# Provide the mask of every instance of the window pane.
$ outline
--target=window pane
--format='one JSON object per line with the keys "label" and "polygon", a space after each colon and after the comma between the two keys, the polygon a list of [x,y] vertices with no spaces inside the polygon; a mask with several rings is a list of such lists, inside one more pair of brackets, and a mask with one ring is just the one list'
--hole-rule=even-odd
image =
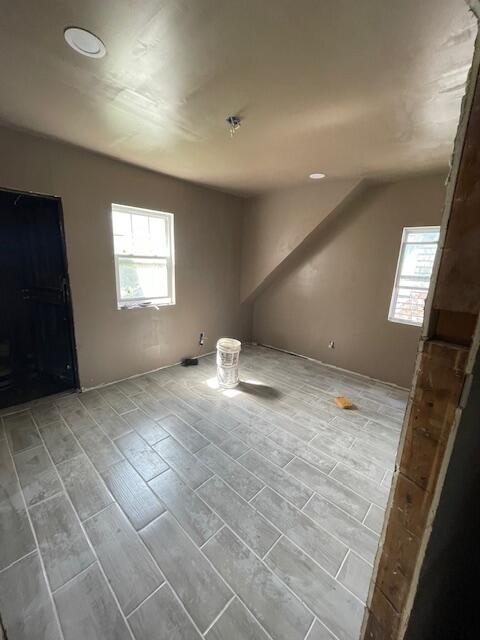
{"label": "window pane", "polygon": [[112,208],[112,220],[117,282],[118,307],[128,306],[129,301],[133,304],[150,301],[162,304],[175,304],[175,284],[173,260],[174,240],[173,215],[162,211],[155,211],[114,204]]}
{"label": "window pane", "polygon": [[398,286],[403,287],[415,288],[428,289],[430,281],[430,278],[425,278],[403,277],[399,278]]}
{"label": "window pane", "polygon": [[428,291],[422,291],[406,288],[399,288],[397,294],[394,312],[394,317],[397,319],[421,324],[423,321],[424,306]]}
{"label": "window pane", "polygon": [[439,230],[431,230],[427,231],[420,232],[416,231],[411,231],[407,233],[406,242],[410,243],[419,242],[432,242],[437,243],[439,239]]}
{"label": "window pane", "polygon": [[131,218],[130,214],[113,211],[113,217],[112,215],[113,225],[113,231],[115,235],[131,235]]}
{"label": "window pane", "polygon": [[400,253],[400,259],[395,280],[389,315],[389,319],[401,321],[412,324],[421,325],[423,321],[425,301],[427,297],[440,233],[440,227],[419,227],[417,228],[405,228]]}
{"label": "window pane", "polygon": [[134,237],[148,236],[149,232],[148,217],[143,215],[138,215],[132,214],[132,230]]}
{"label": "window pane", "polygon": [[153,299],[168,297],[168,277],[166,260],[151,260],[133,259],[118,257],[118,263],[120,296],[122,300],[142,299],[140,298]]}
{"label": "window pane", "polygon": [[132,237],[130,235],[126,236],[116,235],[114,237],[114,251],[116,255],[126,254],[131,255],[133,251]]}
{"label": "window pane", "polygon": [[139,215],[138,216],[132,215],[133,227],[133,249],[132,254],[146,256],[153,255],[168,255],[168,250],[166,234],[166,226],[165,219],[158,217],[159,218]]}
{"label": "window pane", "polygon": [[167,254],[168,250],[168,244],[166,222],[164,218],[156,217],[149,217],[150,234],[156,245],[160,248],[161,252]]}
{"label": "window pane", "polygon": [[436,244],[411,245],[407,244],[405,247],[400,273],[401,277],[408,276],[425,276],[429,278],[431,274],[436,250]]}
{"label": "window pane", "polygon": [[128,254],[132,252],[131,220],[132,216],[130,214],[114,211],[112,216],[114,239],[114,248],[115,254]]}
{"label": "window pane", "polygon": [[168,243],[167,226],[165,218],[161,217],[157,217],[140,214],[127,214],[113,211],[114,246],[116,255],[163,256],[170,255]]}

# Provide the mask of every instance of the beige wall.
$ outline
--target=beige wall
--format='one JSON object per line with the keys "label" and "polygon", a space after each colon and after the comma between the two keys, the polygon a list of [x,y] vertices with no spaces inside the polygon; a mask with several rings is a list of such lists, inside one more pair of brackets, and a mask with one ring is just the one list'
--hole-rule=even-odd
{"label": "beige wall", "polygon": [[[241,199],[141,169],[67,145],[6,129],[0,129],[0,187],[52,194],[62,197],[80,377],[82,387],[89,387],[157,368],[177,361],[183,356],[195,353],[199,331],[206,331],[208,338],[206,349],[211,350],[220,335],[241,336],[239,292],[240,270],[240,236],[243,203]],[[116,310],[116,301],[110,207],[112,202],[168,211],[175,214],[176,276],[176,305],[159,309]]]}
{"label": "beige wall", "polygon": [[305,239],[359,184],[361,180],[337,180],[332,182],[311,183],[299,188],[277,190],[261,196],[249,199],[243,228],[241,280],[241,297],[243,301],[254,295],[257,289],[263,285],[274,271]]}
{"label": "beige wall", "polygon": [[[445,174],[426,175],[391,183],[371,186],[364,190],[343,210],[331,218],[314,240],[296,254],[287,267],[253,302],[253,338],[257,341],[308,356],[344,368],[404,386],[410,385],[420,328],[389,322],[387,317],[403,226],[439,225],[443,203]],[[268,215],[273,233],[281,222]],[[255,201],[256,215],[261,215],[261,201]],[[329,340],[335,340],[335,350],[328,349]]]}
{"label": "beige wall", "polygon": [[[212,349],[218,336],[227,335],[249,338],[250,324],[256,341],[304,354],[345,368],[408,387],[419,333],[417,328],[388,322],[387,316],[402,227],[438,223],[443,202],[443,173],[358,189],[359,181],[341,181],[276,192],[246,201],[40,137],[0,128],[0,187],[59,195],[63,204],[81,385],[87,388],[163,366],[195,352],[198,332],[207,331],[207,349]],[[118,311],[116,305],[110,206],[112,202],[170,211],[175,214],[177,305],[156,310],[143,309]],[[336,350],[327,349],[329,340],[335,340]],[[240,305],[240,285],[243,299],[250,297],[247,303]]]}

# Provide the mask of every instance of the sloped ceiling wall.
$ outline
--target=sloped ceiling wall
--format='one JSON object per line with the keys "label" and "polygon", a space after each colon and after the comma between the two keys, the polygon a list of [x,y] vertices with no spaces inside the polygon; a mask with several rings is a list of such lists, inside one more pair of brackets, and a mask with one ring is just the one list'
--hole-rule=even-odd
{"label": "sloped ceiling wall", "polygon": [[306,239],[311,233],[335,211],[343,201],[359,187],[361,179],[332,181],[320,184],[314,183],[298,188],[280,190],[246,200],[242,240],[241,279],[240,289],[242,302],[252,301],[263,286],[280,266]]}
{"label": "sloped ceiling wall", "polygon": [[[436,225],[440,223],[444,197],[445,172],[421,175],[398,181],[357,185],[349,195],[300,246],[283,259],[284,268],[277,270],[264,286],[257,287],[252,303],[252,338],[256,341],[304,355],[347,369],[406,387],[410,385],[420,328],[388,321],[388,312],[402,233],[404,226]],[[299,239],[304,236],[305,220],[312,221],[315,203],[321,219],[334,200],[331,191],[320,189],[304,193],[298,190],[257,199],[251,205],[254,211],[245,214],[244,242],[255,233],[248,226],[250,222],[264,235],[254,242],[256,265],[262,265],[262,269],[248,271],[248,246],[243,248],[243,295],[253,287],[245,288],[246,276],[267,273],[272,245],[278,256],[286,255],[287,243],[280,240],[289,237]],[[328,349],[328,342],[335,341],[335,349]],[[284,208],[276,207],[283,200]],[[308,204],[313,209],[305,212]]]}

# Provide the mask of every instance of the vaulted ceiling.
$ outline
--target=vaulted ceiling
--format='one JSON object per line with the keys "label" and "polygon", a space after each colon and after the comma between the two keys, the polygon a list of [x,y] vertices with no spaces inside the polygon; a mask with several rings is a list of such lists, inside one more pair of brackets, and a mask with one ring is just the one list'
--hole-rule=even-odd
{"label": "vaulted ceiling", "polygon": [[[311,172],[322,171],[330,178],[354,178],[395,174],[446,167],[450,155],[477,27],[463,0],[179,0],[0,0],[0,120],[11,125],[32,130],[158,171],[238,193],[250,193],[305,182]],[[106,44],[108,54],[102,59],[83,58],[65,44],[62,30],[71,24],[94,31]],[[231,139],[224,120],[229,113],[242,116],[241,130]]]}

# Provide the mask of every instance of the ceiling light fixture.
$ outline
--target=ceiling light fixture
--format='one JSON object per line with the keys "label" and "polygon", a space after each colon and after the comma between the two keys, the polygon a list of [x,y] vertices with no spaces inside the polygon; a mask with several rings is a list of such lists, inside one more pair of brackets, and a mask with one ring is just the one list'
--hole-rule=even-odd
{"label": "ceiling light fixture", "polygon": [[106,52],[106,48],[103,42],[94,34],[82,28],[76,27],[67,27],[64,31],[64,37],[67,44],[77,52],[88,57],[101,58],[105,56]]}
{"label": "ceiling light fixture", "polygon": [[230,133],[230,136],[233,137],[240,127],[241,125],[242,120],[240,116],[236,115],[231,115],[226,118],[226,122]]}
{"label": "ceiling light fixture", "polygon": [[322,173],[313,173],[309,175],[309,178],[313,180],[318,180],[322,179],[326,177],[326,174]]}

